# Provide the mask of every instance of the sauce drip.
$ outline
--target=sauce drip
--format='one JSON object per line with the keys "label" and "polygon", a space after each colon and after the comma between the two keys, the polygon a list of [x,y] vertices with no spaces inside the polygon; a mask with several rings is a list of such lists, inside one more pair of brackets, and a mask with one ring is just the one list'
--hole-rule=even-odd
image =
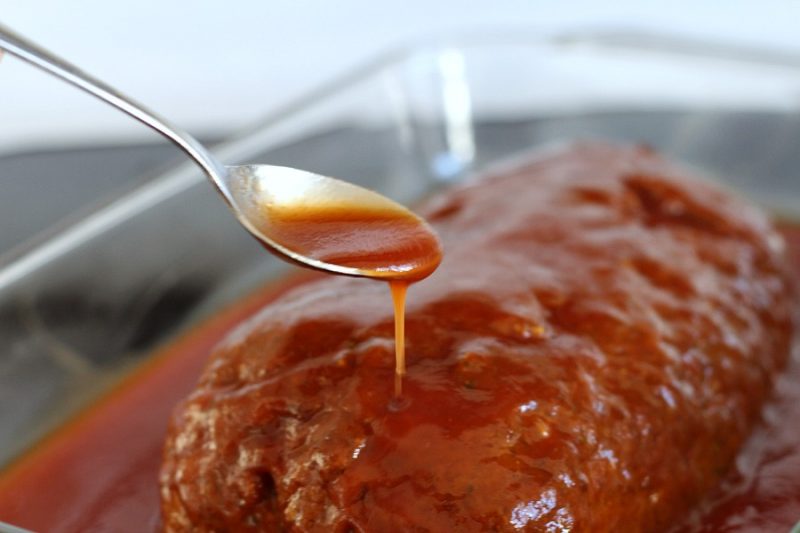
{"label": "sauce drip", "polygon": [[359,270],[364,277],[389,281],[394,310],[396,363],[394,385],[395,398],[402,396],[402,378],[405,372],[405,344],[404,329],[405,299],[408,286],[429,276],[441,263],[442,251],[438,237],[425,221],[410,211],[393,204],[351,203],[341,202],[279,205],[265,205],[263,210],[264,230],[279,244],[302,255],[324,263]]}
{"label": "sauce drip", "polygon": [[395,354],[396,358],[395,381],[394,389],[395,397],[398,398],[402,396],[402,379],[405,372],[405,304],[408,283],[403,281],[392,281],[390,284],[394,310],[395,336]]}

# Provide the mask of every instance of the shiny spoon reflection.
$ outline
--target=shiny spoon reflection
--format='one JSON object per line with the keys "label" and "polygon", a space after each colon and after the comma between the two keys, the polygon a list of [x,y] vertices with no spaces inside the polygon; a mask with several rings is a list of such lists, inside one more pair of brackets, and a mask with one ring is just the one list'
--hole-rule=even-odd
{"label": "shiny spoon reflection", "polygon": [[269,250],[284,258],[308,267],[339,274],[393,280],[417,281],[429,275],[439,264],[441,251],[438,239],[426,222],[403,206],[379,194],[344,181],[296,169],[266,165],[224,166],[192,136],[113,88],[0,24],[0,48],[76,86],[132,116],[173,142],[198,164],[229,206],[241,224]]}

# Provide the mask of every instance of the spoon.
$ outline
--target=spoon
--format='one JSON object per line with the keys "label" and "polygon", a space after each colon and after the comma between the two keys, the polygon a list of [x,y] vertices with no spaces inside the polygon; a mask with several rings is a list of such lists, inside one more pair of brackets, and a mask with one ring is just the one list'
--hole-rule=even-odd
{"label": "spoon", "polygon": [[223,166],[211,153],[189,134],[107,84],[0,24],[0,48],[72,84],[137,119],[174,143],[199,165],[243,226],[270,251],[283,258],[307,267],[338,274],[408,282],[419,281],[434,271],[441,260],[441,247],[437,236],[425,221],[403,206],[375,192],[344,181],[293,168],[268,165]]}

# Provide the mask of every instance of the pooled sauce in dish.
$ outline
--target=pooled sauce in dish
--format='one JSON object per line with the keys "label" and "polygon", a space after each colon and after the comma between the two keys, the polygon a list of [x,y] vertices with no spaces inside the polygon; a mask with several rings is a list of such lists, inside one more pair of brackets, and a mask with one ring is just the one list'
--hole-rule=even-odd
{"label": "pooled sauce in dish", "polygon": [[[96,531],[135,532],[154,530],[158,527],[158,474],[168,416],[176,402],[190,392],[213,346],[257,311],[312,278],[317,281],[324,276],[315,274],[262,290],[190,332],[105,399],[23,457],[0,475],[0,519],[37,531],[60,532]],[[800,515],[800,432],[795,421],[800,419],[800,365],[794,363],[782,378],[771,406],[780,416],[764,421],[738,455],[749,467],[728,485],[715,507],[699,516],[698,526],[679,529],[711,531],[785,531]],[[377,449],[357,448],[363,461],[376,461],[395,450],[397,444],[413,443],[414,428],[426,430],[419,438],[438,437],[439,432],[476,422],[464,413],[448,410],[457,394],[468,396],[474,403],[474,414],[490,418],[493,403],[507,401],[520,392],[510,388],[502,396],[488,397],[480,387],[504,376],[483,372],[478,357],[465,360],[463,387],[437,395],[435,385],[448,387],[441,377],[419,368],[419,375],[414,376],[415,351],[412,347],[409,393],[428,385],[428,394],[442,403],[417,404],[430,411],[431,420],[441,420],[440,426],[410,426],[409,409],[387,418],[386,427],[397,440],[377,439]],[[558,425],[549,426],[540,421],[535,425],[546,438],[532,443],[515,440],[519,460],[505,455],[497,467],[527,472],[526,459],[533,456],[556,461],[566,449],[559,447]],[[487,324],[481,315],[481,300],[453,299],[436,311],[456,314],[468,330],[489,326],[509,329],[509,337],[520,343],[536,331],[512,328],[518,323],[507,320]],[[537,514],[555,513],[559,508],[527,505],[523,502],[508,515],[513,524],[523,524]],[[793,268],[800,273],[800,230],[788,226],[782,230],[789,247]],[[380,393],[388,375],[375,360],[368,360],[371,374],[382,374],[370,382],[372,390]],[[605,449],[605,455],[585,465],[589,473],[623,457]],[[452,476],[451,468],[465,458],[458,454],[434,473],[420,471],[420,476],[437,475]],[[543,416],[542,404],[522,403],[515,416]],[[539,384],[553,395],[572,384],[554,379]],[[468,263],[486,253],[479,245],[458,258]],[[443,512],[453,505],[450,494],[444,494],[436,512]],[[478,494],[478,500],[494,501],[496,494]],[[416,495],[409,492],[400,503],[414,502]],[[646,453],[660,457],[661,449],[647,449]],[[314,328],[299,333],[314,336]],[[559,296],[553,293],[542,294],[553,300]],[[394,485],[387,484],[382,490],[391,491]],[[375,503],[395,501],[388,497]],[[338,434],[330,438],[349,438]]]}

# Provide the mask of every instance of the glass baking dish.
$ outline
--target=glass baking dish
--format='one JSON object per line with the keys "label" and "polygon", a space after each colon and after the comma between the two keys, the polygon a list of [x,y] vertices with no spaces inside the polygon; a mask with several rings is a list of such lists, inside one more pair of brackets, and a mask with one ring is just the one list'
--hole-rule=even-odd
{"label": "glass baking dish", "polygon": [[[227,164],[258,162],[288,165],[348,179],[409,203],[438,187],[457,181],[522,151],[560,141],[597,138],[648,144],[713,178],[724,181],[783,217],[795,217],[800,203],[800,57],[642,35],[613,33],[440,39],[390,53],[306,96],[215,149]],[[176,335],[256,287],[294,268],[269,255],[241,229],[194,165],[187,163],[104,205],[40,244],[0,260],[0,465],[6,463],[88,405]]]}

